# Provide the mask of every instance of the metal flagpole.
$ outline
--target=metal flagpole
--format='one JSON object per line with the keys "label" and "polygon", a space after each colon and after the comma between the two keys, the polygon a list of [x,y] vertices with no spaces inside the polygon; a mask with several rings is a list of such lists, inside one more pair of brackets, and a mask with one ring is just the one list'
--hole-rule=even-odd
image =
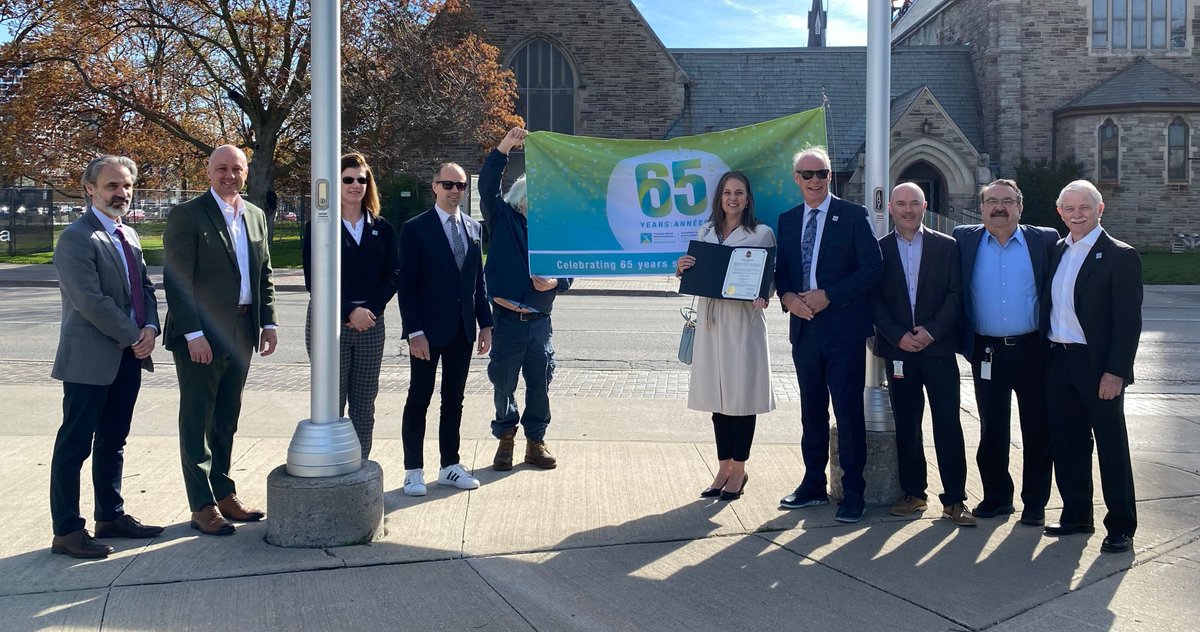
{"label": "metal flagpole", "polygon": [[312,2],[311,37],[312,60],[311,83],[312,196],[311,233],[311,418],[300,422],[289,446],[286,469],[288,474],[300,477],[324,477],[352,473],[361,468],[360,445],[350,420],[340,417],[339,393],[340,271],[340,105],[340,2]]}

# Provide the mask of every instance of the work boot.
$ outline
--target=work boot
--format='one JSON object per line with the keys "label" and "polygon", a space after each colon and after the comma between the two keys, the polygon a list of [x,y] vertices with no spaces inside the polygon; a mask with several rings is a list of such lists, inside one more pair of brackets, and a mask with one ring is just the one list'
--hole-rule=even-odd
{"label": "work boot", "polygon": [[541,469],[553,469],[557,466],[557,461],[549,452],[544,441],[527,440],[526,446],[525,463],[530,464]]}
{"label": "work boot", "polygon": [[514,426],[503,432],[499,438],[499,444],[493,460],[493,466],[495,471],[509,471],[513,468],[514,438],[518,428]]}

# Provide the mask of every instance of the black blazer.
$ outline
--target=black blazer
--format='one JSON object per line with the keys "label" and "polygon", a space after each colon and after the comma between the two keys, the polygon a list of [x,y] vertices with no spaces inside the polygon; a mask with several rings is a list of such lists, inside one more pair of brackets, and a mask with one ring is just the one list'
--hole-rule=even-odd
{"label": "black blazer", "polygon": [[[973,359],[974,347],[975,324],[973,318],[973,298],[971,294],[971,285],[979,247],[985,228],[982,224],[956,226],[953,231],[953,237],[958,243],[961,260],[962,297],[963,301],[963,320],[960,351],[968,360]],[[1052,274],[1050,263],[1055,244],[1059,238],[1058,232],[1051,228],[1026,225],[1017,226],[1024,236],[1031,260],[1039,308],[1047,303],[1050,281]],[[1042,317],[1039,321],[1040,332],[1045,335],[1048,325],[1047,320]]]}
{"label": "black blazer", "polygon": [[[1098,379],[1104,372],[1123,377],[1126,384],[1134,383],[1134,363],[1142,328],[1141,310],[1143,298],[1141,261],[1138,252],[1126,243],[1113,239],[1102,229],[1100,236],[1082,264],[1074,285],[1074,301],[1075,311],[1086,338],[1089,358]],[[1066,249],[1066,239],[1058,241],[1053,253],[1051,280]],[[1045,300],[1041,320],[1048,325],[1052,300]]]}
{"label": "black blazer", "polygon": [[883,277],[873,297],[872,304],[876,332],[874,352],[877,356],[892,360],[903,360],[912,354],[897,348],[900,339],[917,325],[923,325],[935,340],[921,352],[933,356],[953,355],[958,347],[962,304],[961,295],[961,266],[957,243],[949,236],[940,232],[924,229],[922,251],[917,283],[915,310],[910,309],[907,285],[894,230],[879,240],[883,261]]}
{"label": "black blazer", "polygon": [[[865,339],[873,335],[870,295],[882,272],[882,263],[878,243],[871,228],[865,207],[832,196],[816,260],[817,288],[825,290],[830,305],[808,322],[794,315],[789,320],[789,338],[792,343],[796,342],[802,329],[816,327],[826,335],[841,339]],[[800,293],[802,280],[801,244],[805,210],[802,204],[780,215],[776,232],[778,240],[775,277],[777,295],[781,298],[788,292]]]}
{"label": "black blazer", "polygon": [[[377,316],[382,317],[387,304],[397,292],[398,282],[399,257],[396,234],[391,224],[385,218],[371,216],[369,212],[364,212],[364,224],[360,242],[355,242],[349,230],[339,220],[341,243],[340,253],[341,263],[341,283],[340,312],[343,323],[348,322],[350,313],[358,306],[357,302]],[[302,255],[305,289],[311,293],[311,222],[305,222],[302,240]]]}
{"label": "black blazer", "polygon": [[478,221],[461,213],[469,244],[462,270],[458,269],[437,210],[432,208],[405,222],[400,233],[400,287],[398,299],[403,325],[403,335],[406,339],[412,332],[423,331],[432,347],[445,346],[452,342],[461,324],[469,341],[476,340],[476,324],[481,328],[492,326],[492,318],[486,297],[480,241],[482,227]]}

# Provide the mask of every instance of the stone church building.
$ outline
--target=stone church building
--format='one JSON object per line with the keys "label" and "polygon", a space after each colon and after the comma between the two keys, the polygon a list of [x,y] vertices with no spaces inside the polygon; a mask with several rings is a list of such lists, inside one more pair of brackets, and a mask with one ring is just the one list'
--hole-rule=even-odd
{"label": "stone church building", "polygon": [[[1106,197],[1105,227],[1117,237],[1143,248],[1168,249],[1184,234],[1200,233],[1200,196],[1190,186],[1200,174],[1200,152],[1194,132],[1200,121],[1200,57],[1194,43],[1200,24],[1200,0],[909,0],[892,25],[891,178],[918,182],[928,191],[931,210],[955,221],[976,221],[978,187],[997,177],[1013,177],[1019,159],[1077,159]],[[809,46],[752,49],[666,48],[630,0],[470,0],[470,5],[486,26],[485,38],[500,49],[503,62],[515,72],[519,89],[518,109],[531,129],[601,137],[659,139],[732,128],[826,105],[828,132],[838,195],[861,202],[865,137],[866,47],[823,47],[825,18],[821,0],[811,0]],[[522,169],[517,155],[511,173]]]}

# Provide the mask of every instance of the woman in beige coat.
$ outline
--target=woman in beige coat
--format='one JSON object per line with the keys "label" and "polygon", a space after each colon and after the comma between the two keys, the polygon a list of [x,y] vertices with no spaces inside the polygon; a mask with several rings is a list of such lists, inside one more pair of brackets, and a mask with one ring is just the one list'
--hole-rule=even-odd
{"label": "woman in beige coat", "polygon": [[[776,406],[772,385],[765,314],[766,300],[759,297],[752,302],[742,300],[699,298],[688,405],[691,409],[712,412],[719,467],[713,482],[701,495],[728,501],[741,496],[748,479],[745,468],[754,434],[756,415],[772,411]],[[773,230],[755,220],[753,196],[748,178],[742,172],[732,171],[724,175],[719,182],[710,220],[699,229],[698,240],[735,247],[770,247],[776,244]],[[676,275],[681,276],[696,263],[694,257],[686,255],[678,261]]]}

